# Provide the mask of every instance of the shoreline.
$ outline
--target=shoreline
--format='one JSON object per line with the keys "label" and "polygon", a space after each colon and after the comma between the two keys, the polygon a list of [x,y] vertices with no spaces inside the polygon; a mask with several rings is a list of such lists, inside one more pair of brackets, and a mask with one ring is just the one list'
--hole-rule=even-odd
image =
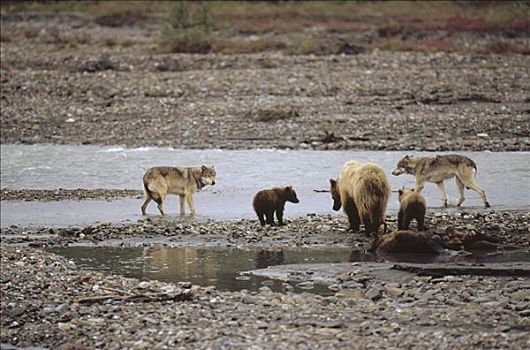
{"label": "shoreline", "polygon": [[9,246],[1,243],[2,315],[1,342],[23,347],[36,345],[50,348],[71,349],[83,347],[116,349],[125,347],[139,349],[170,347],[202,348],[221,347],[244,348],[250,346],[295,349],[301,346],[315,348],[346,348],[383,347],[410,347],[419,345],[443,349],[475,347],[477,343],[493,347],[522,348],[527,344],[530,327],[526,299],[529,286],[527,279],[512,277],[465,276],[436,278],[412,275],[398,282],[386,282],[379,279],[363,279],[364,283],[352,289],[340,289],[335,295],[326,297],[310,294],[277,293],[264,286],[257,292],[219,292],[215,288],[194,286],[185,282],[175,284],[139,280],[87,270],[80,270],[71,262],[61,257],[36,249]]}

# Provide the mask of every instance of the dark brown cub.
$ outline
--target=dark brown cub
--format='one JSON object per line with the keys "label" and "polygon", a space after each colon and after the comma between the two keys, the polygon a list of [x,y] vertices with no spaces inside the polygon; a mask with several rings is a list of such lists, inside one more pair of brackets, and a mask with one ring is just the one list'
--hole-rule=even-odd
{"label": "dark brown cub", "polygon": [[268,224],[272,226],[274,225],[274,215],[275,211],[279,226],[280,225],[284,225],[283,220],[283,215],[285,204],[285,202],[299,203],[296,193],[292,187],[288,186],[289,187],[277,187],[270,189],[261,190],[254,196],[253,205],[255,211],[262,226],[263,225]]}

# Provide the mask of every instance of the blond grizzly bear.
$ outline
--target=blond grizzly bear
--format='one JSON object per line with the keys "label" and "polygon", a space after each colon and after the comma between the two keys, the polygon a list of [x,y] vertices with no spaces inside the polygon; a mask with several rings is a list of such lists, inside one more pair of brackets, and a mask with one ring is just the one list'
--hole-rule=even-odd
{"label": "blond grizzly bear", "polygon": [[283,214],[286,201],[294,203],[299,203],[296,193],[292,187],[288,186],[289,187],[278,187],[259,191],[254,197],[253,202],[253,206],[255,211],[262,226],[266,224],[273,226],[274,224],[274,213],[276,213],[279,225],[284,225],[283,220]]}
{"label": "blond grizzly bear", "polygon": [[418,231],[424,231],[426,226],[424,226],[426,207],[426,201],[423,195],[413,189],[405,188],[405,187],[399,190],[399,194],[400,208],[398,214],[398,230],[408,230],[412,219],[416,219]]}
{"label": "blond grizzly bear", "polygon": [[345,164],[337,180],[330,179],[331,188],[330,191],[334,202],[333,209],[337,211],[342,207],[348,218],[351,230],[358,231],[361,223],[364,224],[366,233],[378,232],[380,225],[384,223],[387,204],[391,189],[390,185],[382,168],[376,164],[372,163],[363,164],[356,161],[348,161]]}

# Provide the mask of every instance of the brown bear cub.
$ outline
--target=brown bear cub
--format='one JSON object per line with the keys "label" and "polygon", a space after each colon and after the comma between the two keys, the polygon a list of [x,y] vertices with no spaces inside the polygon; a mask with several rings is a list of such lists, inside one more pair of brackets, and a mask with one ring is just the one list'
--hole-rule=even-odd
{"label": "brown bear cub", "polygon": [[283,214],[286,201],[294,203],[299,203],[296,193],[292,187],[288,186],[289,187],[278,187],[259,191],[254,197],[253,202],[253,206],[256,213],[261,224],[262,225],[268,224],[272,226],[274,225],[274,221],[273,217],[275,211],[279,225],[284,225],[283,220]]}
{"label": "brown bear cub", "polygon": [[413,189],[405,188],[405,187],[399,190],[399,194],[400,208],[398,214],[398,230],[409,230],[409,225],[412,219],[416,219],[417,223],[418,231],[424,231],[425,229],[424,220],[425,222],[426,202],[424,197],[421,193],[417,192]]}

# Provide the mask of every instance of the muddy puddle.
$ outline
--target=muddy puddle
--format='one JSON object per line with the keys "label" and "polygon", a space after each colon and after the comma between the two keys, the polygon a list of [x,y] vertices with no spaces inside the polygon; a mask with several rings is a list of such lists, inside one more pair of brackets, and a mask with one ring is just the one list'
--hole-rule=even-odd
{"label": "muddy puddle", "polygon": [[[295,205],[290,203],[286,205],[286,216],[298,216],[310,213],[332,213],[329,193],[321,193],[313,191],[329,188],[328,179],[337,175],[345,161],[355,159],[364,162],[376,162],[384,168],[394,189],[400,188],[404,185],[413,186],[414,180],[411,175],[394,176],[390,175],[397,161],[406,154],[429,155],[427,152],[269,150],[184,150],[168,148],[136,148],[59,145],[1,145],[1,186],[16,189],[99,188],[140,190],[142,175],[148,167],[160,165],[191,166],[215,164],[217,171],[217,185],[206,188],[195,196],[195,202],[199,215],[195,218],[232,219],[254,217],[251,202],[253,194],[260,189],[281,185],[294,185],[301,203]],[[46,202],[1,201],[1,227],[13,225],[28,226],[33,225],[56,226],[83,225],[101,221],[119,222],[139,219],[141,199],[127,198],[110,201],[97,200]],[[458,152],[470,156],[478,165],[477,182],[486,190],[493,209],[504,210],[528,210],[530,206],[530,152]],[[433,184],[426,184],[425,193],[429,207],[441,210],[437,187]],[[474,191],[467,191],[463,210],[474,210],[482,207],[480,197]],[[165,204],[168,214],[178,216],[178,197],[169,196]],[[457,192],[453,179],[446,183],[450,203],[454,203]],[[389,202],[389,212],[396,212],[398,205],[395,192]],[[148,214],[157,215],[156,207],[152,205],[148,209]],[[509,187],[505,184],[519,184]],[[451,207],[449,211],[459,210]]]}
{"label": "muddy puddle", "polygon": [[[121,248],[117,247],[99,247],[73,246],[71,247],[56,247],[47,249],[72,260],[80,267],[109,272],[143,280],[156,280],[175,283],[187,281],[204,286],[216,286],[218,290],[231,291],[244,289],[255,291],[265,285],[278,292],[292,291],[297,292],[307,291],[322,295],[329,295],[334,293],[329,287],[325,277],[347,271],[357,270],[366,267],[367,271],[381,271],[389,265],[380,261],[431,264],[452,262],[463,266],[470,265],[509,263],[530,263],[530,251],[514,251],[501,254],[495,253],[469,254],[453,253],[436,257],[403,255],[387,256],[383,259],[370,254],[345,248],[308,249],[248,250],[219,248],[167,247],[158,246]],[[297,276],[295,280],[288,280],[286,271]],[[316,270],[307,268],[318,266]]]}

